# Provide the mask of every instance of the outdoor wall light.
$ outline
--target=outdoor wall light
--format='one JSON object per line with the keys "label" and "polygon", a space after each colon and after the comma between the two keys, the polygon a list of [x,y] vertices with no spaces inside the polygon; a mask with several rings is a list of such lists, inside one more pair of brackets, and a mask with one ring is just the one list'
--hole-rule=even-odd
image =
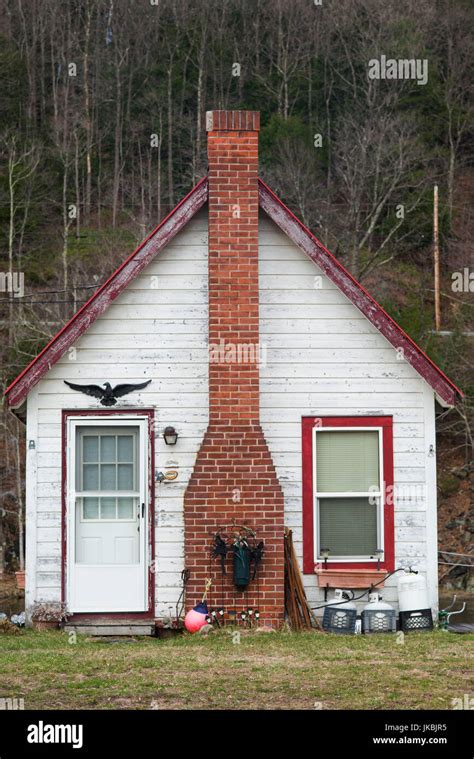
{"label": "outdoor wall light", "polygon": [[164,429],[163,437],[167,445],[175,445],[178,438],[178,434],[173,426],[169,426]]}
{"label": "outdoor wall light", "polygon": [[321,558],[325,559],[324,560],[324,569],[327,569],[327,565],[328,559],[330,555],[330,549],[326,548],[321,548],[320,551]]}

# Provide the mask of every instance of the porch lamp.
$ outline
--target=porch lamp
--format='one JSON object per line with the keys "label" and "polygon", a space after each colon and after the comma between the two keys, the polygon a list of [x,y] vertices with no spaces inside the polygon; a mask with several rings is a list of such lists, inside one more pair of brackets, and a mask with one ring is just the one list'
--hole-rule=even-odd
{"label": "porch lamp", "polygon": [[321,548],[320,551],[321,558],[325,559],[324,560],[324,569],[327,569],[327,565],[328,559],[330,555],[330,549],[326,548]]}
{"label": "porch lamp", "polygon": [[177,441],[178,437],[178,433],[176,432],[175,428],[171,426],[167,426],[164,431],[163,436],[164,440],[167,445],[175,445]]}

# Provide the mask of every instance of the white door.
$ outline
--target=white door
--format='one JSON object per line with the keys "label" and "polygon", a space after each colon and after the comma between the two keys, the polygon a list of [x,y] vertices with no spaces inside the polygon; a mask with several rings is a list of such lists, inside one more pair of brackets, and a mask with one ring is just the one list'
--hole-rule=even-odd
{"label": "white door", "polygon": [[68,482],[68,606],[71,612],[130,612],[147,610],[147,481],[147,420],[140,418],[83,417],[69,420],[68,441],[69,455]]}

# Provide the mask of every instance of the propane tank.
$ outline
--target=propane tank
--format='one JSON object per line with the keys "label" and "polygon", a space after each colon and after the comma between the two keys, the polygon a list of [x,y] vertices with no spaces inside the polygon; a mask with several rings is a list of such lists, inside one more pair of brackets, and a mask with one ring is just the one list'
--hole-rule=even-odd
{"label": "propane tank", "polygon": [[382,597],[378,593],[374,592],[369,594],[369,600],[368,604],[364,607],[363,611],[394,611],[391,605],[383,601]]}
{"label": "propane tank", "polygon": [[351,600],[347,592],[336,588],[333,600],[325,607],[323,617],[323,629],[328,632],[332,632],[344,634],[351,634],[355,633],[357,613],[357,607]]}
{"label": "propane tank", "polygon": [[[340,589],[336,589],[335,592],[333,602],[335,604],[334,608],[337,610],[341,610],[345,609],[356,610],[356,605],[351,600],[347,592]],[[327,608],[332,608],[331,601]]]}
{"label": "propane tank", "polygon": [[409,570],[399,576],[398,585],[399,607],[400,612],[423,610],[429,608],[429,604],[428,597],[426,580],[424,576]]}
{"label": "propane tank", "polygon": [[396,617],[395,610],[387,603],[383,601],[381,596],[375,592],[369,593],[369,602],[364,608],[361,615],[362,621],[362,632],[365,634],[377,632],[395,632],[396,628]]}

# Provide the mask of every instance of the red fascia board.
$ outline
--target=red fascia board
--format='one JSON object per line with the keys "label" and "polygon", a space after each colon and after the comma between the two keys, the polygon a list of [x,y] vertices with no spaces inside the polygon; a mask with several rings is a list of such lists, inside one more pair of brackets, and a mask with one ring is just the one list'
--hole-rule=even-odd
{"label": "red fascia board", "polygon": [[365,289],[281,201],[263,181],[259,179],[259,190],[260,206],[289,238],[312,259],[324,273],[349,299],[395,348],[403,348],[403,356],[428,383],[444,402],[451,406],[455,404],[457,396],[463,397],[463,393],[451,381],[384,310]]}
{"label": "red fascia board", "polygon": [[41,378],[61,357],[64,353],[89,327],[121,293],[125,288],[171,240],[206,202],[208,195],[208,180],[205,176],[180,202],[144,241],[113,273],[106,281],[74,315],[46,346],[18,376],[5,391],[7,402],[10,407],[18,406],[25,398],[30,390]]}

